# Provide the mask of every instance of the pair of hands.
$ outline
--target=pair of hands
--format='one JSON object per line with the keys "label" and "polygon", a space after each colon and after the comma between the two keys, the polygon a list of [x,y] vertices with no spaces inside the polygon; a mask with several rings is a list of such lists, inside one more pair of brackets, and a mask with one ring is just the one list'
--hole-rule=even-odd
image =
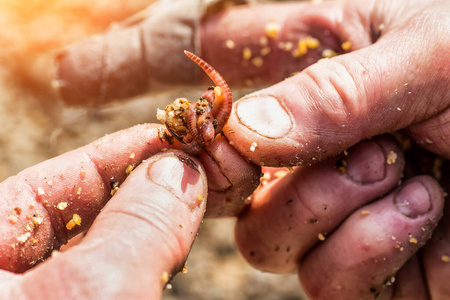
{"label": "pair of hands", "polygon": [[[318,36],[323,47],[336,48],[343,41],[351,41],[353,52],[319,62],[283,82],[245,97],[236,103],[232,116],[224,131],[227,140],[220,138],[196,159],[175,151],[159,152],[169,146],[158,139],[156,125],[142,125],[125,130],[26,170],[7,180],[0,185],[5,220],[0,231],[1,243],[0,263],[3,269],[18,272],[27,270],[73,236],[89,228],[89,232],[80,245],[43,263],[22,275],[2,272],[2,290],[8,298],[30,295],[51,298],[81,295],[86,297],[159,297],[167,279],[182,267],[203,216],[207,195],[209,215],[234,214],[242,208],[242,198],[252,192],[259,178],[259,165],[278,166],[305,164],[322,161],[309,167],[302,167],[258,189],[248,210],[239,217],[236,228],[237,245],[248,261],[259,269],[277,272],[298,271],[301,283],[311,299],[325,299],[338,295],[343,299],[370,298],[379,294],[388,299],[396,297],[443,299],[450,293],[445,283],[450,267],[445,261],[449,254],[448,211],[432,238],[417,256],[416,251],[427,242],[443,212],[443,192],[435,180],[425,176],[415,177],[397,186],[403,174],[404,160],[401,149],[389,138],[381,137],[361,142],[338,157],[332,157],[367,137],[402,129],[425,148],[444,157],[450,156],[445,137],[448,115],[449,58],[444,54],[448,44],[448,9],[443,1],[417,1],[413,3],[374,1],[348,2],[341,3],[264,5],[249,8],[238,7],[204,17],[201,25],[202,57],[232,81],[244,82],[248,78],[257,83],[269,83],[309,64],[321,56],[311,50],[301,59],[278,47],[279,42],[311,35]],[[274,41],[269,39],[270,52],[261,64],[242,64],[242,49],[248,47],[254,54],[261,50],[260,37],[265,35],[264,25],[271,21],[271,13],[282,26]],[[347,163],[343,175],[336,167],[336,161]],[[223,41],[233,39],[234,49],[223,48]],[[116,182],[123,183],[111,199],[110,193]],[[127,178],[127,170],[141,163]],[[265,171],[275,177],[275,169]],[[82,218],[77,225],[75,214]]]}

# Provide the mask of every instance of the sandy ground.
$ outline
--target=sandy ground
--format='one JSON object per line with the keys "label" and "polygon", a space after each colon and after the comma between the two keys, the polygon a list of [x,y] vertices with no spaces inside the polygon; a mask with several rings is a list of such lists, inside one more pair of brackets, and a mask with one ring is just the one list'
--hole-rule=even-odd
{"label": "sandy ground", "polygon": [[[189,97],[196,97],[199,92],[194,90],[179,92],[169,92],[151,96],[145,95],[128,101],[99,108],[68,108],[58,101],[50,87],[52,68],[52,54],[57,49],[81,38],[105,30],[112,21],[123,19],[148,5],[152,0],[115,1],[103,0],[92,1],[82,0],[75,1],[63,0],[29,0],[25,2],[13,0],[0,0],[0,45],[0,146],[0,181],[34,164],[90,142],[106,134],[141,123],[154,121],[156,109],[180,96]],[[165,292],[164,299],[262,299],[305,299],[299,287],[296,275],[288,275],[278,276],[259,272],[250,268],[237,253],[233,241],[233,228],[234,220],[230,219],[205,221],[187,264],[189,273],[178,275],[172,283],[173,288]]]}

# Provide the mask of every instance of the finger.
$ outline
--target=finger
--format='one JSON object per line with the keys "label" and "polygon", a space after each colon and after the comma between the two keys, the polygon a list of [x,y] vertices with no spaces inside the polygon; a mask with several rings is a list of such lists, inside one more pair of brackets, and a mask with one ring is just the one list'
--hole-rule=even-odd
{"label": "finger", "polygon": [[[88,228],[101,209],[111,197],[111,193],[127,177],[127,171],[138,165],[141,161],[165,147],[169,147],[168,143],[159,140],[156,127],[151,125],[145,125],[136,127],[107,136],[93,143],[62,155],[25,170],[15,176],[9,178],[0,185],[0,195],[5,201],[0,201],[0,208],[4,217],[1,224],[1,249],[5,256],[0,256],[0,265],[2,269],[18,272],[23,272],[48,256],[52,249],[57,248],[72,237]],[[74,215],[81,217],[81,223],[71,227]]]}
{"label": "finger", "polygon": [[394,286],[394,290],[392,299],[429,299],[428,290],[421,265],[420,261],[417,254],[416,254],[403,265],[395,277],[391,277],[391,279],[387,282]]}
{"label": "finger", "polygon": [[[130,97],[148,91],[158,91],[161,87],[179,84],[192,84],[200,82],[200,72],[183,56],[183,50],[188,50],[199,54],[214,62],[214,66],[235,86],[263,84],[276,82],[304,68],[322,57],[321,51],[333,49],[333,53],[343,53],[340,39],[333,34],[337,29],[338,15],[330,13],[335,9],[335,4],[325,5],[282,5],[237,6],[230,9],[219,9],[202,7],[198,1],[172,1],[172,3],[154,4],[144,11],[115,26],[104,35],[97,35],[74,44],[62,50],[55,56],[56,70],[53,85],[63,101],[72,105],[97,105],[118,99]],[[263,28],[273,19],[268,16],[277,15],[277,19],[286,23],[286,27],[281,29],[280,37],[289,37],[289,40],[271,41]],[[315,49],[304,55],[294,55],[298,40],[305,38],[311,34],[321,40]],[[244,49],[253,53],[248,57],[243,55]],[[266,71],[270,65],[270,72]]]}
{"label": "finger", "polygon": [[[339,27],[341,40],[351,37],[344,32],[350,32],[350,28],[356,28],[358,38],[361,32],[356,24],[365,25],[365,39],[370,40],[371,35],[381,33],[377,30],[371,32],[368,28],[379,28],[381,23],[385,28],[374,44],[347,54],[320,61],[296,75],[273,86],[249,95],[238,101],[227,125],[223,130],[226,136],[242,154],[258,164],[281,166],[305,164],[315,160],[320,160],[340,152],[361,139],[400,129],[429,118],[448,106],[445,86],[437,82],[447,82],[448,70],[443,66],[448,65],[448,58],[433,60],[443,48],[443,43],[434,43],[432,47],[418,49],[417,45],[431,37],[432,28],[440,28],[439,24],[431,22],[417,32],[408,24],[420,22],[426,18],[423,14],[416,14],[416,19],[404,21],[400,18],[390,18],[391,11],[386,8],[394,10],[395,5],[385,6],[377,5],[373,12],[366,1],[355,3],[350,1],[341,3],[336,13],[342,16],[348,12],[350,18],[344,18]],[[422,7],[428,13],[440,18],[439,5],[434,8]],[[406,6],[397,9],[407,14],[418,8]]]}
{"label": "finger", "polygon": [[[406,182],[398,189],[378,201],[363,207],[355,212],[334,232],[321,244],[308,254],[301,263],[299,269],[299,277],[306,292],[311,299],[327,299],[338,294],[343,298],[352,299],[372,299],[380,294],[389,282],[390,285],[396,280],[392,277],[407,260],[421,247],[427,242],[442,215],[443,203],[443,193],[438,183],[429,176],[418,176]],[[311,274],[321,274],[321,276],[311,276]]]}
{"label": "finger", "polygon": [[250,163],[232,147],[230,146],[228,141],[222,136],[218,136],[212,144],[206,148],[204,152],[200,153],[199,158],[205,169],[208,176],[209,194],[207,209],[205,216],[210,217],[218,217],[237,216],[245,209],[248,203],[248,198],[258,186],[261,172],[261,168],[255,165]]}
{"label": "finger", "polygon": [[[0,225],[0,249],[4,255],[0,257],[0,268],[21,273],[47,257],[53,249],[57,249],[69,239],[79,233],[88,229],[97,215],[132,170],[145,159],[165,148],[171,148],[170,144],[159,138],[159,126],[151,125],[140,125],[105,137],[91,144],[42,163],[26,170],[0,184],[0,197],[5,200],[0,202],[0,210],[4,218]],[[258,177],[256,169],[244,160],[233,159],[232,162],[244,170],[254,170],[242,178],[226,175],[231,185],[222,195],[213,181],[211,185],[216,193],[211,200],[216,214],[220,214],[220,205],[226,205],[225,199],[233,200],[230,195],[238,199],[233,210],[226,208],[222,216],[239,210],[243,204],[239,197],[251,195],[253,188],[248,182],[255,182],[248,178]],[[221,156],[237,152],[227,143],[223,143]],[[216,168],[216,173],[227,166],[222,164],[209,167],[209,169]]]}
{"label": "finger", "polygon": [[[294,272],[297,268],[299,260],[329,233],[333,232],[345,218],[357,208],[375,199],[388,191],[397,184],[401,176],[404,164],[403,157],[396,143],[385,137],[380,137],[369,141],[362,142],[350,150],[347,158],[343,155],[309,167],[301,167],[283,177],[268,184],[254,195],[251,205],[244,215],[239,218],[235,230],[236,242],[240,251],[246,260],[253,266],[261,270],[273,272]],[[391,159],[396,152],[396,160]],[[339,169],[335,166],[340,164]]]}
{"label": "finger", "polygon": [[448,141],[448,137],[450,132],[450,109],[447,109],[442,112],[436,116],[432,118],[411,126],[407,130],[408,134],[422,147],[445,158],[450,158],[450,145]]}
{"label": "finger", "polygon": [[76,295],[83,295],[88,298],[121,298],[140,299],[146,298],[159,299],[163,288],[171,277],[182,268],[198,230],[206,207],[207,190],[206,175],[198,161],[179,151],[168,151],[154,156],[143,163],[131,174],[97,218],[81,244],[49,260],[25,275],[21,280],[21,284],[25,291],[40,291],[42,299],[49,295],[54,299],[72,298]]}
{"label": "finger", "polygon": [[[327,49],[335,54],[346,52],[340,47],[343,41],[339,35],[339,24],[342,12],[342,4],[333,2],[325,3],[292,3],[240,6],[204,16],[201,30],[201,51],[203,58],[216,67],[225,78],[230,85],[259,86],[277,82],[305,68],[323,57],[322,52]],[[366,46],[370,43],[360,38],[355,46]]]}
{"label": "finger", "polygon": [[443,278],[449,278],[450,274],[450,209],[449,205],[446,205],[444,211],[444,216],[441,220],[438,227],[434,233],[432,238],[423,249],[422,254],[423,267],[431,299],[445,299],[449,297],[450,293],[450,288],[447,281]]}
{"label": "finger", "polygon": [[114,26],[109,31],[102,35],[97,35],[74,44],[61,51],[55,56],[56,70],[53,85],[62,100],[71,105],[97,105],[118,99],[132,97],[151,89],[156,91],[169,84],[189,84],[197,81],[200,71],[193,66],[184,68],[184,64],[189,64],[189,60],[184,55],[183,50],[196,51],[197,38],[194,30],[200,17],[200,1],[161,1],[153,4],[145,10]]}

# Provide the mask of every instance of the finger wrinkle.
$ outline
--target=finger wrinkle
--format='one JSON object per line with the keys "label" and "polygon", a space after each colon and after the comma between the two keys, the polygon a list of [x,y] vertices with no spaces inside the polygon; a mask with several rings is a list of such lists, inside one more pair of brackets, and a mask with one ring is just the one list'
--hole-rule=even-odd
{"label": "finger wrinkle", "polygon": [[[127,252],[139,245],[143,249],[138,249],[136,254],[137,258],[142,257],[142,253],[151,253],[147,247],[155,249],[153,252],[165,257],[170,261],[183,262],[189,250],[186,248],[186,244],[180,236],[180,230],[191,230],[188,225],[186,229],[182,229],[177,225],[174,226],[174,219],[170,211],[165,209],[156,203],[145,201],[145,205],[141,200],[140,203],[133,203],[133,209],[119,208],[114,208],[108,211],[102,218],[102,224],[106,224],[110,222],[119,222],[124,224],[124,229],[128,229],[127,232],[132,232],[125,236],[119,235],[114,231],[109,231],[113,237],[117,236],[126,247]],[[110,219],[105,223],[105,218]],[[106,234],[102,234],[102,240]]]}
{"label": "finger wrinkle", "polygon": [[207,149],[205,152],[212,163],[207,163],[203,162],[206,171],[209,176],[208,180],[210,181],[209,188],[210,191],[225,193],[233,187],[232,183],[223,171],[221,167],[219,162],[211,154]]}
{"label": "finger wrinkle", "polygon": [[[49,220],[50,226],[51,224],[52,232],[48,235],[48,239],[51,240],[52,236],[54,239],[52,243],[53,247],[53,248],[58,247],[64,243],[67,239],[67,234],[65,231],[61,231],[61,234],[56,234],[59,232],[56,227],[55,224],[54,220],[51,216],[50,212],[47,206],[41,201],[40,200],[35,188],[32,187],[27,181],[28,180],[24,180],[23,183],[29,188],[30,192],[34,195],[33,199],[46,213],[45,219]],[[59,220],[62,221],[62,218]]]}
{"label": "finger wrinkle", "polygon": [[[300,190],[304,187],[294,180],[290,179],[289,182],[289,186],[288,190],[291,189],[295,192],[297,202],[301,203],[302,208],[306,210],[309,214],[311,217],[307,219],[310,219],[319,220],[319,218],[323,216],[322,214],[314,212],[315,211],[308,206],[310,205],[306,205],[305,201],[303,201],[304,198]],[[322,210],[319,210],[319,212],[323,212],[323,208]]]}
{"label": "finger wrinkle", "polygon": [[[349,116],[353,116],[359,104],[356,95],[355,81],[351,77],[346,69],[341,65],[331,61],[321,62],[306,69],[303,73],[305,75],[315,84],[316,89],[307,92],[315,97],[320,96],[320,97],[310,99],[316,109],[320,110],[323,115],[327,116],[327,119],[333,122],[341,124],[347,124]],[[353,82],[351,88],[347,87],[343,88],[339,86],[341,84],[343,75],[339,75],[341,70],[344,70],[346,79],[350,77],[351,80],[348,82]],[[335,70],[336,66],[340,71],[329,71],[325,74],[322,70]],[[323,66],[324,63],[335,65],[333,66]],[[347,95],[355,95],[351,97]],[[300,77],[299,79],[304,79]]]}
{"label": "finger wrinkle", "polygon": [[[31,185],[19,175],[9,178],[1,184],[1,194],[0,198],[2,202],[0,206],[0,210],[9,213],[13,211],[13,207],[21,207],[21,213],[17,215],[17,220],[13,223],[7,220],[2,224],[3,228],[3,234],[0,234],[0,251],[4,254],[0,256],[0,269],[16,272],[22,272],[44,259],[53,247],[54,228],[49,220],[50,218],[47,209],[42,209],[42,207],[36,199],[36,195]],[[34,223],[34,220],[24,216],[36,213],[43,220],[38,224]]]}
{"label": "finger wrinkle", "polygon": [[105,200],[109,199],[111,197],[105,192],[111,190],[111,178],[110,178],[106,176],[110,175],[103,171],[93,158],[94,154],[90,154],[87,150],[83,150],[81,154],[88,158],[88,163],[92,165],[93,166],[97,176],[94,177],[102,178],[101,179],[102,185],[104,188],[104,192],[105,190],[103,197],[104,198],[102,202],[106,202]]}
{"label": "finger wrinkle", "polygon": [[[141,53],[140,56],[141,64],[145,66],[147,65],[147,59],[148,61],[147,52],[148,51],[147,49],[144,37],[144,33],[143,28],[142,26],[138,26],[136,30],[139,32],[137,32],[139,39],[140,49]],[[145,73],[142,75],[146,78],[150,78],[148,68],[145,67],[141,70]]]}

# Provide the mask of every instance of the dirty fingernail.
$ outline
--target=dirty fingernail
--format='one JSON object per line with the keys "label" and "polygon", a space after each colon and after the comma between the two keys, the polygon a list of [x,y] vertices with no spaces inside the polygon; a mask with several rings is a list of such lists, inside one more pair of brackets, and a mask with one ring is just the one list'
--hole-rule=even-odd
{"label": "dirty fingernail", "polygon": [[419,216],[427,213],[431,208],[431,201],[429,193],[425,186],[419,182],[412,182],[401,188],[401,189],[397,194],[395,198],[395,204],[400,211],[406,216],[410,218],[415,218]]}
{"label": "dirty fingernail", "polygon": [[147,173],[148,178],[174,195],[178,198],[186,202],[190,206],[197,206],[197,200],[204,197],[202,179],[196,162],[188,157],[169,154],[160,158],[158,158],[148,166]]}
{"label": "dirty fingernail", "polygon": [[349,150],[349,154],[346,160],[347,162],[347,173],[353,181],[360,183],[370,183],[380,181],[384,179],[386,175],[386,160],[382,147],[376,143],[371,141],[365,141],[358,144]]}
{"label": "dirty fingernail", "polygon": [[285,136],[291,129],[293,124],[291,116],[281,104],[279,100],[272,96],[251,96],[241,100],[237,103],[236,112],[239,119],[243,125],[263,136],[270,138],[277,138]]}

